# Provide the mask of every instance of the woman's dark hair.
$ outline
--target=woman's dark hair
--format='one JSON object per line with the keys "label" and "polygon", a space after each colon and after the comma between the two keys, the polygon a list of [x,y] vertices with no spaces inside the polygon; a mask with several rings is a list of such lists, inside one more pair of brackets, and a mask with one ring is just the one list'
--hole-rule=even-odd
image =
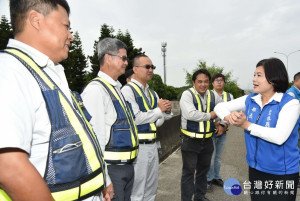
{"label": "woman's dark hair", "polygon": [[194,73],[192,76],[192,80],[194,83],[196,79],[199,74],[204,74],[208,76],[210,82],[211,78],[210,73],[205,69],[200,69],[195,72]]}
{"label": "woman's dark hair", "polygon": [[289,86],[288,75],[285,66],[282,61],[276,58],[270,58],[268,59],[264,59],[258,62],[256,66],[257,67],[261,66],[263,67],[265,72],[265,76],[268,82],[273,85],[274,89],[274,92],[280,92],[284,93],[288,88]]}

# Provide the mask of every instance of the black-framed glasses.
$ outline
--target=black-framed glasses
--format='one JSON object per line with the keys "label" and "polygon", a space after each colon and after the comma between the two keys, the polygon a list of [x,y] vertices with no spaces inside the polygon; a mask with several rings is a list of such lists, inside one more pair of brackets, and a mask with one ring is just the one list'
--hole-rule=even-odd
{"label": "black-framed glasses", "polygon": [[222,79],[215,79],[214,82],[224,82],[224,80]]}
{"label": "black-framed glasses", "polygon": [[108,53],[107,54],[111,56],[115,56],[121,58],[123,62],[127,61],[128,63],[129,59],[127,56],[122,56]]}
{"label": "black-framed glasses", "polygon": [[156,66],[147,64],[146,65],[140,66],[135,66],[138,67],[143,67],[147,69],[148,69],[152,68],[153,70],[156,69]]}

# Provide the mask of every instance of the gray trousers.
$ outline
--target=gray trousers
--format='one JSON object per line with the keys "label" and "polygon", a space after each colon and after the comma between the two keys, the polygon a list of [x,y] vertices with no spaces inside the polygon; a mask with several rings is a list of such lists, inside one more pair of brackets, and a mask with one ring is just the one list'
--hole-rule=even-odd
{"label": "gray trousers", "polygon": [[158,184],[158,175],[159,163],[157,147],[156,143],[152,144],[140,144],[139,147],[139,151],[138,156],[135,162],[134,163],[134,170],[135,172],[133,188],[131,198],[132,201],[153,201],[155,200]]}
{"label": "gray trousers", "polygon": [[130,197],[131,195],[134,178],[134,169],[132,164],[126,164],[124,165],[109,165],[107,166],[108,172],[109,175],[113,185],[114,190],[114,194],[115,194],[112,200],[113,201],[130,201]]}

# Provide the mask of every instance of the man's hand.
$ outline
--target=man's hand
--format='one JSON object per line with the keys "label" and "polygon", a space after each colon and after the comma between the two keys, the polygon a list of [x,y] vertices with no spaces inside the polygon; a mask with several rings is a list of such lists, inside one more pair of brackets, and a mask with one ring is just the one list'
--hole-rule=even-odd
{"label": "man's hand", "polygon": [[216,127],[218,128],[216,130],[217,136],[221,136],[225,131],[226,133],[226,130],[228,126],[227,125],[223,126],[220,124]]}
{"label": "man's hand", "polygon": [[215,112],[213,111],[211,111],[210,114],[211,115],[211,119],[213,119],[217,118],[217,116]]}
{"label": "man's hand", "polygon": [[107,187],[103,189],[102,193],[103,195],[104,201],[111,201],[114,196],[114,192],[113,185],[111,182],[111,184],[107,186]]}
{"label": "man's hand", "polygon": [[224,120],[230,124],[235,125],[237,121],[241,118],[241,113],[236,111],[233,111],[233,112],[226,116],[225,116]]}
{"label": "man's hand", "polygon": [[241,127],[242,128],[247,129],[251,124],[247,119],[246,114],[245,116],[244,112],[240,111],[240,112],[235,111],[225,117],[224,120],[225,120],[229,123],[235,126]]}
{"label": "man's hand", "polygon": [[158,102],[158,106],[162,112],[166,112],[169,108],[168,109],[169,105],[166,101],[167,100],[162,99],[159,99]]}
{"label": "man's hand", "polygon": [[172,107],[172,103],[168,100],[164,100],[164,105],[165,105],[167,109],[166,108],[166,112],[171,112]]}

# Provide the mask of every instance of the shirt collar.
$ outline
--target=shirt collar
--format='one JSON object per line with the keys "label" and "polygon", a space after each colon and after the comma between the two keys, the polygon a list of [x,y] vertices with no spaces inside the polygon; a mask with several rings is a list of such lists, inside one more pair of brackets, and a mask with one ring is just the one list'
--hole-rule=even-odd
{"label": "shirt collar", "polygon": [[136,84],[141,88],[145,91],[149,88],[149,86],[146,82],[146,85],[145,90],[144,90],[144,86],[138,81],[137,80],[132,78],[131,81],[132,82]]}
{"label": "shirt collar", "polygon": [[213,92],[216,92],[214,93],[220,96],[222,96],[225,92],[224,89],[221,94],[222,95],[219,95],[217,91],[214,89],[213,88]]}
{"label": "shirt collar", "polygon": [[[269,100],[267,104],[273,101],[273,100],[277,102],[280,102],[283,96],[283,93],[277,92],[275,92],[275,93]],[[255,102],[261,105],[262,105],[262,101],[261,94],[257,94],[256,96],[251,97]]]}
{"label": "shirt collar", "polygon": [[[203,96],[204,97],[207,96],[209,89],[207,89]],[[199,93],[198,92],[195,88],[194,85],[193,87],[195,90],[196,94],[200,95],[201,97],[202,95]]]}
{"label": "shirt collar", "polygon": [[9,41],[7,47],[15,48],[20,50],[22,51],[32,58],[40,67],[44,68],[48,65],[49,61],[54,67],[54,63],[50,60],[50,58],[36,49],[24,43],[14,39],[9,39]]}
{"label": "shirt collar", "polygon": [[101,71],[99,71],[98,74],[99,77],[102,78],[110,84],[115,87],[121,88],[122,86],[122,85],[117,79],[116,81],[111,78],[110,76],[105,73]]}

